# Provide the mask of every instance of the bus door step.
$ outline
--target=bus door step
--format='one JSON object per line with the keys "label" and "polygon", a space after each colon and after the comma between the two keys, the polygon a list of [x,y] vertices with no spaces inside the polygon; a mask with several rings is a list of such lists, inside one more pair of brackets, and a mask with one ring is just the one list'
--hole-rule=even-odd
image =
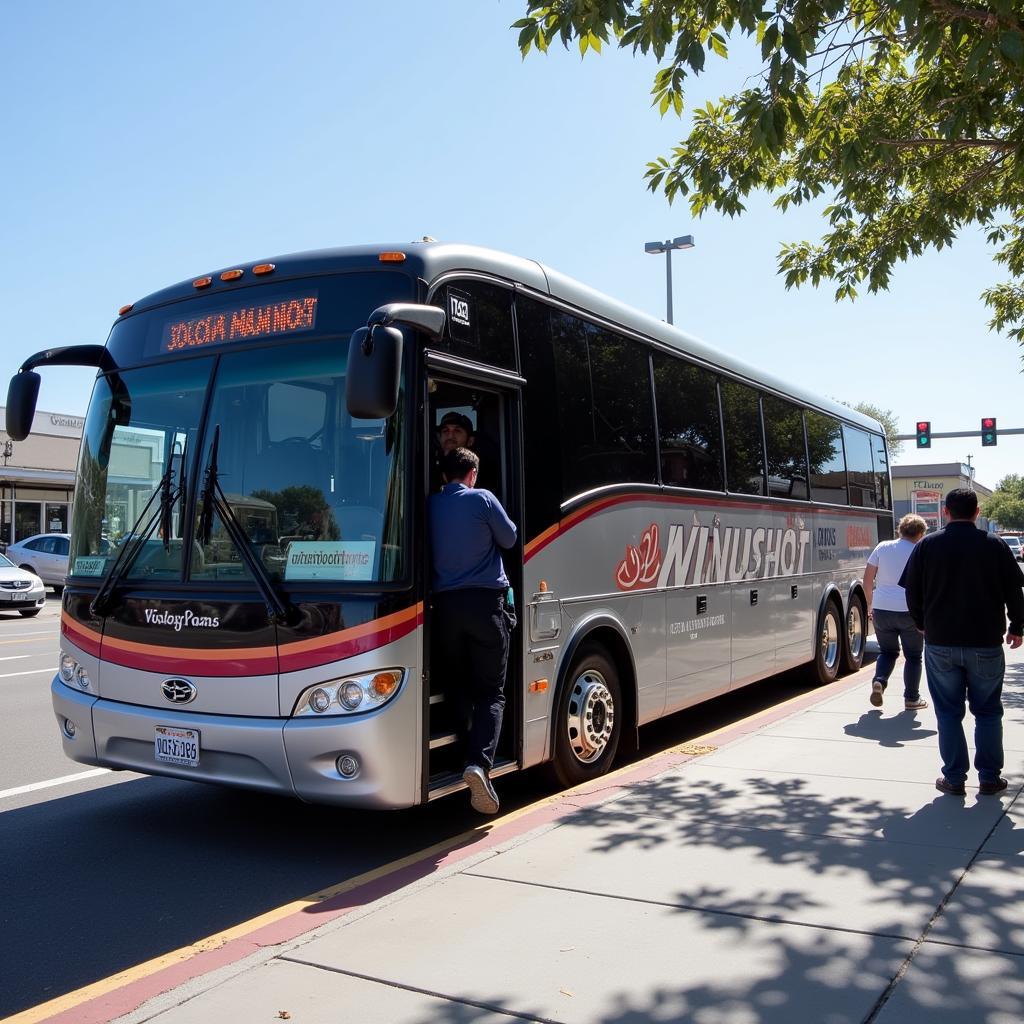
{"label": "bus door step", "polygon": [[[467,788],[462,778],[461,772],[442,772],[430,777],[428,799],[432,800]],[[518,766],[516,762],[508,759],[497,762],[489,773],[491,780],[517,770]]]}

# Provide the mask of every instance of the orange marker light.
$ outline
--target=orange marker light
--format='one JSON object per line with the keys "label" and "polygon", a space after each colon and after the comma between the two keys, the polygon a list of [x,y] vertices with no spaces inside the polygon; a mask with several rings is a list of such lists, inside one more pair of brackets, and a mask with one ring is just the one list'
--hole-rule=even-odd
{"label": "orange marker light", "polygon": [[133,304],[127,304],[119,308],[118,315],[125,315],[133,309]]}
{"label": "orange marker light", "polygon": [[267,274],[273,272],[275,268],[275,264],[271,263],[264,263],[254,266],[252,269],[253,274],[258,275]]}
{"label": "orange marker light", "polygon": [[193,281],[193,286],[198,289],[210,286],[212,282],[212,277],[206,276]]}
{"label": "orange marker light", "polygon": [[375,675],[371,681],[370,688],[378,697],[385,698],[391,695],[397,687],[400,677],[400,673],[396,672],[383,672]]}
{"label": "orange marker light", "polygon": [[549,681],[546,679],[541,679],[530,682],[528,689],[532,693],[539,693],[544,692],[548,689]]}
{"label": "orange marker light", "polygon": [[401,252],[383,252],[379,254],[379,261],[384,262],[404,262],[406,259],[406,254]]}
{"label": "orange marker light", "polygon": [[243,276],[243,271],[240,269],[233,269],[221,273],[219,278],[223,281],[237,280],[239,278]]}

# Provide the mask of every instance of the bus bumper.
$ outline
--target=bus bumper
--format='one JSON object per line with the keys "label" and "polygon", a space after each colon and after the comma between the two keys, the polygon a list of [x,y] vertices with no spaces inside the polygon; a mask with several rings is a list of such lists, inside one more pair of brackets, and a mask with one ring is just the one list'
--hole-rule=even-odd
{"label": "bus bumper", "polygon": [[[163,710],[105,700],[68,687],[56,676],[50,690],[65,755],[84,764],[295,796],[310,802],[378,809],[404,807],[419,802],[418,773],[419,747],[415,739],[415,702],[407,690],[381,711],[353,718],[293,719],[236,717]],[[180,766],[155,760],[155,729],[158,725],[197,730],[201,739],[198,767]],[[342,754],[355,756],[359,768],[353,778],[342,778],[337,763]]]}

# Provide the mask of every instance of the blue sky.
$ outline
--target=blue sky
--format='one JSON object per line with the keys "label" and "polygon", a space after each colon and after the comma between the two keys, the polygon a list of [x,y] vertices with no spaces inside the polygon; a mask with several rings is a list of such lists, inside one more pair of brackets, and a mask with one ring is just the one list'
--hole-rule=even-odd
{"label": "blue sky", "polygon": [[[597,58],[559,49],[521,61],[510,25],[524,13],[523,0],[411,0],[375,5],[329,2],[170,5],[39,1],[7,8],[0,115],[3,249],[0,299],[5,309],[4,378],[30,353],[54,345],[104,341],[118,307],[168,284],[227,265],[323,246],[432,237],[482,244],[532,257],[654,315],[665,316],[664,258],[644,254],[643,242],[692,232],[697,248],[674,255],[675,322],[687,331],[793,382],[849,403],[866,400],[895,411],[905,433],[919,417],[931,419],[934,431],[976,429],[982,415],[995,415],[1003,427],[1020,426],[1021,348],[988,331],[980,290],[1003,276],[975,233],[896,271],[889,294],[836,305],[830,288],[787,292],[774,267],[779,242],[817,236],[818,217],[803,210],[780,215],[761,197],[736,221],[711,215],[694,222],[685,207],[645,191],[643,167],[685,134],[685,121],[656,115],[648,96],[656,63],[610,49]],[[1024,435],[983,450],[978,439],[936,441],[925,459],[906,445],[900,462],[949,462],[972,455],[979,482],[989,485],[1024,466]],[[45,370],[40,408],[84,413],[92,374],[78,369]],[[733,90],[758,67],[737,48],[728,64],[709,57],[708,73],[689,85],[688,106]]]}

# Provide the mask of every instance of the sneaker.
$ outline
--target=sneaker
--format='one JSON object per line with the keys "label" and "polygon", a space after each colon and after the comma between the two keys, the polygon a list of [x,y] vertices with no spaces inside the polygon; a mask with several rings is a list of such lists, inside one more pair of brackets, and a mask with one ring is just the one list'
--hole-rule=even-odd
{"label": "sneaker", "polygon": [[942,775],[935,780],[935,788],[944,794],[956,796],[965,796],[966,792],[964,784],[955,784],[951,782]]}
{"label": "sneaker", "polygon": [[496,793],[485,770],[478,765],[472,764],[466,767],[463,773],[463,779],[469,789],[471,806],[478,812],[484,814],[496,814],[499,808],[499,801]]}
{"label": "sneaker", "polygon": [[929,706],[927,701],[921,698],[919,698],[912,700],[905,700],[905,710],[915,710],[924,709]]}
{"label": "sneaker", "polygon": [[884,687],[883,683],[877,679],[872,682],[872,691],[870,697],[870,703],[876,707],[881,707],[883,703]]}
{"label": "sneaker", "polygon": [[995,782],[981,782],[979,785],[979,793],[983,795],[995,795],[1007,789],[1008,784],[1006,779],[1000,777]]}

